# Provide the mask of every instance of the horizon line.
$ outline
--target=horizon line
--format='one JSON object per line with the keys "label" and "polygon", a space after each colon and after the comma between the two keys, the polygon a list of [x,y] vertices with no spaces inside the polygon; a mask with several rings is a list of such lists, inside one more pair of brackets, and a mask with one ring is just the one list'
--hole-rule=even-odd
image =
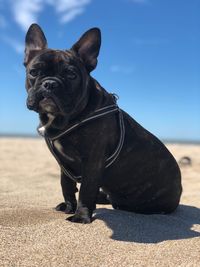
{"label": "horizon line", "polygon": [[[199,144],[200,146],[200,140],[192,139],[186,139],[170,138],[162,138],[156,137],[164,143],[169,143],[176,144],[174,143],[183,144]],[[37,134],[31,134],[15,133],[0,133],[0,138],[37,138],[44,138]]]}

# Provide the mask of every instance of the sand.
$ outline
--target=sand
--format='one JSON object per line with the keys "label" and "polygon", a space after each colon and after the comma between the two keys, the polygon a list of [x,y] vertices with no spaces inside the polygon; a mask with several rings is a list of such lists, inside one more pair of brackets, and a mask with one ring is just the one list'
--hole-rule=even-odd
{"label": "sand", "polygon": [[111,205],[98,205],[95,214],[95,219],[92,224],[85,225],[72,223],[65,220],[68,215],[53,210],[54,206],[63,200],[59,180],[59,169],[54,159],[51,155],[42,139],[4,138],[0,138],[0,247],[0,266],[56,266],[91,267],[156,266],[200,266],[200,146],[196,145],[169,144],[168,147],[178,161],[182,156],[189,156],[192,160],[192,166],[181,166],[184,190],[179,208],[172,215],[141,215],[112,209]]}

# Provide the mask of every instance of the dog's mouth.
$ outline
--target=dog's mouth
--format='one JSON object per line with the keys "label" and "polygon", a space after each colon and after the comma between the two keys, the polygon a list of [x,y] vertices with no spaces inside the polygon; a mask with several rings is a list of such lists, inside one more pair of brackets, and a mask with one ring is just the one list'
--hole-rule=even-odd
{"label": "dog's mouth", "polygon": [[40,114],[50,113],[56,115],[60,113],[62,113],[61,110],[59,103],[56,102],[58,102],[53,95],[48,94],[44,93],[46,94],[32,95],[30,94],[27,99],[27,105],[28,109],[32,110]]}
{"label": "dog's mouth", "polygon": [[59,113],[60,110],[57,104],[56,104],[54,99],[50,97],[44,97],[41,101],[40,99],[39,106],[39,113],[47,113],[54,114]]}

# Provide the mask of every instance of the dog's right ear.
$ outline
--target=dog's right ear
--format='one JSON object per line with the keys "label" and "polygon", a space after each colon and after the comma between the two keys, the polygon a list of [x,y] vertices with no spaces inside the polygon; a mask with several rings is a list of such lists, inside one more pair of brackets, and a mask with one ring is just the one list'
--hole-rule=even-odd
{"label": "dog's right ear", "polygon": [[29,28],[26,35],[25,42],[25,52],[24,65],[26,66],[35,55],[40,51],[47,48],[47,41],[45,36],[42,30],[39,25],[35,24],[32,24]]}

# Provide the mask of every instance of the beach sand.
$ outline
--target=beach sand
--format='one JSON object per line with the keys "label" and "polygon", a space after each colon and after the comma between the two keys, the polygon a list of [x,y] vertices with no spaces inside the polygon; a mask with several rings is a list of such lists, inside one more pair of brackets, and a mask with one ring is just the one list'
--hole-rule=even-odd
{"label": "beach sand", "polygon": [[42,266],[98,267],[161,266],[200,266],[200,145],[168,144],[167,146],[178,161],[183,156],[189,156],[192,160],[192,166],[181,166],[183,182],[183,192],[180,205],[175,213],[168,215],[141,215],[112,209],[111,205],[98,205],[94,215],[95,220],[90,224],[85,225],[72,223],[65,220],[68,215],[52,210],[55,205],[63,201],[59,177],[59,168],[42,139],[20,138],[2,138],[0,140],[0,262],[0,266]]}

